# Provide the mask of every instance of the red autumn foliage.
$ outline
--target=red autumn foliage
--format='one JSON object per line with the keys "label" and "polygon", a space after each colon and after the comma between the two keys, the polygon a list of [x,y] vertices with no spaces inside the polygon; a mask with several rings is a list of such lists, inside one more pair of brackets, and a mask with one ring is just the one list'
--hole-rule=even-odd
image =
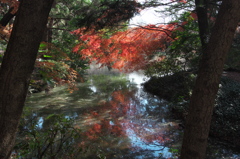
{"label": "red autumn foliage", "polygon": [[187,0],[170,0],[173,2],[186,3],[187,3]]}
{"label": "red autumn foliage", "polygon": [[37,59],[35,63],[35,69],[33,73],[34,76],[38,77],[40,72],[43,72],[42,76],[46,79],[52,79],[55,83],[56,84],[60,85],[67,84],[69,92],[71,93],[75,90],[77,90],[76,84],[76,80],[80,78],[78,72],[72,68],[66,63],[70,61],[71,61],[70,57],[64,52],[53,44],[45,42],[42,42],[38,53]]}
{"label": "red autumn foliage", "polygon": [[143,27],[133,28],[127,29],[129,30],[114,33],[110,38],[104,38],[104,32],[97,32],[91,31],[87,34],[83,34],[80,29],[74,31],[71,33],[79,35],[79,39],[81,43],[73,48],[73,52],[81,54],[84,59],[88,59],[92,62],[96,62],[101,64],[104,66],[109,66],[113,68],[121,70],[128,71],[138,70],[144,68],[148,63],[155,51],[162,51],[166,48],[166,44],[172,42],[171,34],[176,28],[177,24],[173,23],[172,24],[155,26],[156,25],[151,25]]}
{"label": "red autumn foliage", "polygon": [[191,12],[191,14],[190,14],[192,18],[194,18],[196,21],[198,19],[197,14],[195,12]]}

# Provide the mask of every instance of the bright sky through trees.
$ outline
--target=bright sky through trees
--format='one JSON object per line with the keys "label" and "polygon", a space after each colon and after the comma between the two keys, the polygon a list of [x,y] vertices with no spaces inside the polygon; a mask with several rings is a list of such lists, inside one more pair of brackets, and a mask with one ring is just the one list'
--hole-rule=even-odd
{"label": "bright sky through trees", "polygon": [[[130,20],[130,26],[134,27],[136,25],[140,25],[142,26],[150,24],[156,25],[158,24],[165,23],[169,22],[171,18],[167,15],[162,14],[164,13],[155,12],[157,11],[164,10],[164,7],[162,6],[160,7],[153,7],[147,8],[141,11],[140,14],[137,15]],[[138,0],[138,2],[142,2],[143,3],[149,1],[147,0]],[[160,2],[165,3],[169,2],[169,0],[163,0]]]}
{"label": "bright sky through trees", "polygon": [[[159,25],[164,23],[168,23],[169,21],[173,20],[173,17],[165,12],[158,12],[161,11],[165,11],[163,10],[169,7],[169,5],[163,5],[165,6],[153,7],[147,7],[147,8],[142,10],[139,14],[133,17],[130,21],[130,27],[143,26],[151,24],[155,25]],[[174,0],[156,0],[156,2],[158,2],[162,4],[169,4],[167,3],[172,2],[175,3],[180,3]],[[136,0],[139,2],[144,3],[149,2],[149,0]],[[180,10],[176,13],[179,15],[182,14],[182,13],[187,10]],[[190,10],[195,10],[192,8],[187,8]]]}
{"label": "bright sky through trees", "polygon": [[169,21],[170,18],[167,16],[165,16],[160,13],[155,12],[155,10],[160,10],[161,8],[159,7],[157,8],[148,8],[142,11],[141,12],[139,15],[137,15],[131,19],[130,24],[130,26],[138,25],[142,25],[155,24],[165,23]]}

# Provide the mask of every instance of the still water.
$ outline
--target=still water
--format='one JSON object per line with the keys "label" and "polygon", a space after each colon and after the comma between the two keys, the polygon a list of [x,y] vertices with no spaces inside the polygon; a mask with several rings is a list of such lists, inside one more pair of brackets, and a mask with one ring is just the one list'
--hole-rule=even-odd
{"label": "still water", "polygon": [[[63,114],[67,118],[73,118],[76,126],[82,129],[83,133],[87,134],[84,143],[90,145],[91,149],[99,149],[106,159],[119,158],[128,159],[133,159],[178,158],[178,154],[180,148],[183,130],[179,125],[180,121],[174,120],[171,116],[167,102],[147,93],[143,91],[141,84],[146,79],[141,73],[137,72],[126,74],[121,74],[115,71],[99,70],[91,69],[89,73],[89,79],[84,83],[78,83],[78,90],[71,93],[68,92],[66,87],[56,87],[47,94],[43,92],[34,94],[26,101],[26,106],[31,108],[33,114],[37,116],[39,128],[43,128],[46,124],[44,118],[50,114]],[[238,155],[221,148],[211,146],[210,158],[238,158]],[[88,153],[92,155],[90,150]],[[85,158],[89,157],[87,154]]]}

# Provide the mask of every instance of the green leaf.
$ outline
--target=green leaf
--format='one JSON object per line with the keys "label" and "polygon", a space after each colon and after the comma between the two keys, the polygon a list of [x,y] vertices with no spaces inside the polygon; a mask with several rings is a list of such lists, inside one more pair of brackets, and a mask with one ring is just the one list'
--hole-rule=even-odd
{"label": "green leaf", "polygon": [[47,55],[43,55],[43,57],[49,57],[49,58],[53,56]]}

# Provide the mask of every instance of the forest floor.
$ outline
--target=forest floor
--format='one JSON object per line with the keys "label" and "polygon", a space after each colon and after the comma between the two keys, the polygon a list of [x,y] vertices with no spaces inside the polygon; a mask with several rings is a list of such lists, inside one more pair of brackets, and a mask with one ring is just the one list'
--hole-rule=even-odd
{"label": "forest floor", "polygon": [[230,78],[236,81],[240,82],[240,72],[238,71],[224,71],[223,74],[223,76]]}

